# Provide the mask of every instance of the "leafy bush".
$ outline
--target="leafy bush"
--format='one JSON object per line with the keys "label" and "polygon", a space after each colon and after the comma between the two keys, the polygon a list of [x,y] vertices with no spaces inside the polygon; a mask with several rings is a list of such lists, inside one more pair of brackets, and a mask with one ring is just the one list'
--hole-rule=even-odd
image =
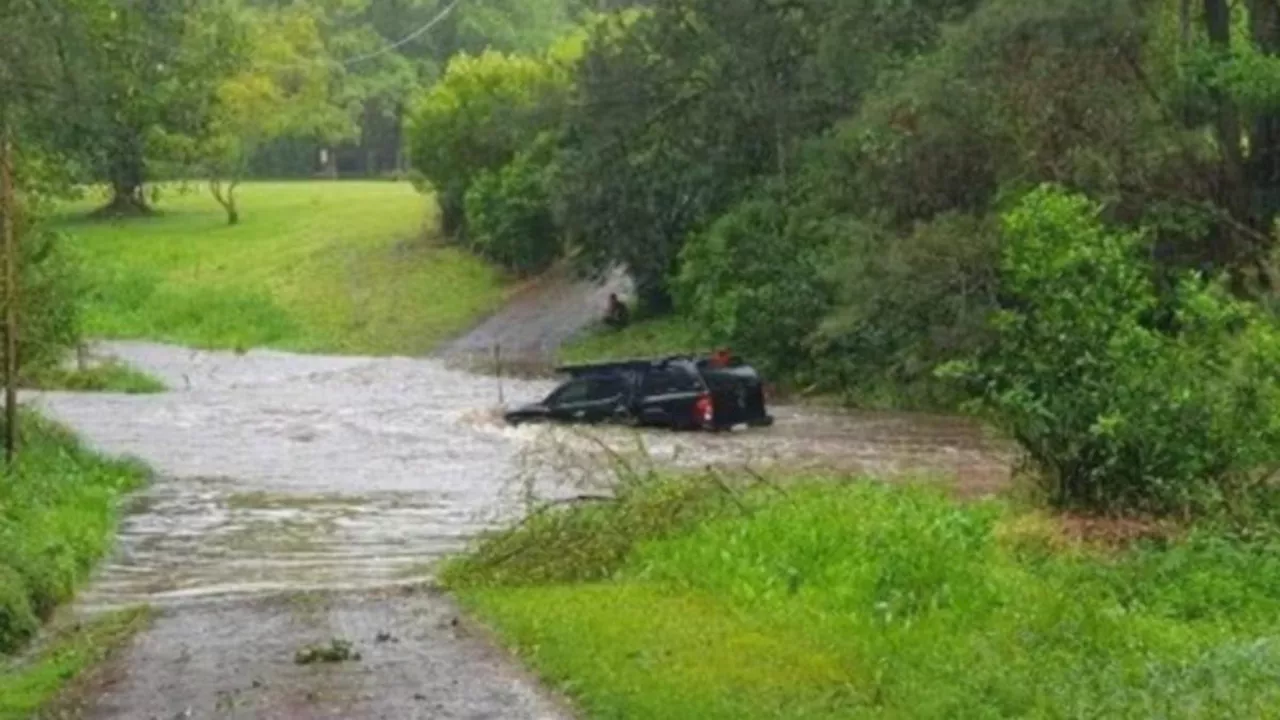
{"label": "leafy bush", "polygon": [[[18,357],[20,365],[29,368],[49,368],[61,362],[68,350],[76,346],[80,338],[81,304],[83,286],[79,268],[74,257],[69,254],[60,236],[45,232],[25,232],[22,246],[21,289],[19,312],[20,327]],[[0,346],[0,363],[4,350]]]}
{"label": "leafy bush", "polygon": [[1019,441],[1044,476],[1056,504],[1104,510],[1122,509],[1165,512],[1199,509],[1236,501],[1280,455],[1280,331],[1255,306],[1232,298],[1219,280],[1183,275],[1167,298],[1159,295],[1152,279],[1155,270],[1142,257],[1143,235],[1108,229],[1099,219],[1101,207],[1080,196],[1046,186],[1031,193],[1004,217],[1004,248],[1001,266],[1005,307],[994,316],[994,344],[972,363],[948,369],[968,378],[984,407]]}
{"label": "leafy bush", "polygon": [[956,406],[960,400],[954,388],[934,376],[937,365],[969,355],[990,341],[984,325],[994,305],[997,286],[998,231],[993,222],[967,214],[947,212],[900,235],[874,222],[860,224],[848,236],[843,256],[825,272],[837,281],[834,308],[811,343],[822,383],[843,391],[848,401],[864,407],[885,404],[895,407],[943,408]]}
{"label": "leafy bush", "polygon": [[730,345],[772,374],[798,375],[807,354],[805,345],[831,306],[831,290],[823,271],[831,263],[835,241],[845,229],[837,218],[821,219],[787,207],[782,200],[767,196],[744,202],[715,222],[709,230],[692,238],[682,253],[678,292],[679,305],[718,342]]}
{"label": "leafy bush", "polygon": [[465,230],[465,196],[476,176],[485,171],[496,171],[506,165],[540,133],[556,126],[569,86],[569,74],[555,61],[489,51],[475,57],[464,53],[452,59],[442,79],[418,102],[409,119],[410,154],[415,169],[423,174],[438,193],[445,232],[453,236]]}
{"label": "leafy bush", "polygon": [[550,136],[542,136],[532,149],[520,152],[509,164],[497,170],[485,170],[478,175],[467,192],[465,204],[469,228],[468,241],[479,254],[521,274],[532,274],[546,269],[561,255],[563,244],[561,234],[552,215],[548,186],[553,140]]}

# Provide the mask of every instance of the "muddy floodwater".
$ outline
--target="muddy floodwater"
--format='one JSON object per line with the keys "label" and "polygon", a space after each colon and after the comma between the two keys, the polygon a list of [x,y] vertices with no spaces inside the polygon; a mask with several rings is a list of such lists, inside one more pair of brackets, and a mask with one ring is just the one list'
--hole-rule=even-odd
{"label": "muddy floodwater", "polygon": [[[644,451],[655,463],[697,468],[705,465],[833,469],[896,476],[925,473],[956,478],[969,490],[995,489],[1007,480],[1008,460],[1000,445],[967,420],[901,415],[850,415],[788,407],[775,408],[776,427],[719,435],[602,429],[583,434],[533,426],[512,429],[500,422],[499,396],[509,404],[536,400],[551,389],[549,381],[497,380],[449,368],[443,360],[302,356],[275,352],[211,353],[151,344],[116,343],[100,349],[163,379],[172,392],[149,396],[42,394],[26,399],[79,432],[97,449],[141,458],[157,472],[153,484],[134,498],[116,551],[78,601],[83,613],[147,602],[158,610],[157,622],[124,653],[85,708],[90,718],[219,717],[554,718],[566,713],[462,621],[446,599],[424,588],[436,562],[484,529],[518,516],[530,491],[543,497],[571,491],[568,481],[585,456]],[[297,649],[334,638],[349,640],[363,656],[360,661],[320,667],[294,665]]]}

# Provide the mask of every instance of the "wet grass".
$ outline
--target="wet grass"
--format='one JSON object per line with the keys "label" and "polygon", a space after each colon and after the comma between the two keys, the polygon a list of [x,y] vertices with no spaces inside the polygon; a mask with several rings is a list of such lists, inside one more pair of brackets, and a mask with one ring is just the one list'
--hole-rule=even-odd
{"label": "wet grass", "polygon": [[83,369],[63,367],[31,370],[24,379],[23,384],[27,388],[50,391],[89,392],[104,392],[128,394],[154,394],[164,392],[168,389],[160,380],[118,361],[106,361]]}
{"label": "wet grass", "polygon": [[[490,538],[443,574],[450,587],[550,683],[576,700],[588,718],[667,718],[1280,717],[1280,539],[1272,532],[1243,539],[1208,528],[1111,547],[1074,540],[1059,520],[1016,509],[1002,500],[959,505],[936,489],[852,483],[735,491],[730,502],[709,502],[705,490],[689,490],[696,503],[657,502],[648,490],[632,490],[623,500],[543,513],[513,531]],[[650,510],[659,506],[683,508],[683,517]],[[668,482],[654,491],[662,498],[678,494]]]}
{"label": "wet grass", "polygon": [[18,650],[35,635],[42,621],[50,617],[57,606],[70,599],[96,563],[112,545],[122,495],[143,483],[148,472],[136,463],[108,460],[87,450],[69,433],[37,416],[25,413],[21,418],[22,454],[14,471],[0,474],[0,656]]}
{"label": "wet grass", "polygon": [[166,189],[157,204],[158,216],[117,220],[90,220],[87,214],[103,200],[96,196],[67,208],[56,224],[70,235],[88,270],[91,287],[86,328],[91,337],[162,340],[205,348],[234,349],[265,347],[299,351],[420,355],[498,306],[505,298],[506,284],[497,271],[464,251],[437,243],[430,235],[432,204],[405,182],[315,182],[247,183],[240,191],[242,223],[229,227],[219,206],[204,191]]}
{"label": "wet grass", "polygon": [[692,322],[677,316],[638,321],[621,331],[600,327],[587,332],[567,344],[561,349],[559,357],[562,362],[570,364],[651,357],[677,354],[706,352],[712,346]]}
{"label": "wet grass", "polygon": [[255,491],[246,493],[234,493],[226,499],[227,508],[235,510],[275,510],[346,509],[355,510],[368,504],[367,498],[348,495],[301,495]]}
{"label": "wet grass", "polygon": [[148,624],[151,615],[146,608],[136,608],[94,618],[87,622],[59,629],[29,656],[5,666],[0,662],[0,720],[23,720],[38,716],[51,705],[59,701],[69,685],[106,658]]}

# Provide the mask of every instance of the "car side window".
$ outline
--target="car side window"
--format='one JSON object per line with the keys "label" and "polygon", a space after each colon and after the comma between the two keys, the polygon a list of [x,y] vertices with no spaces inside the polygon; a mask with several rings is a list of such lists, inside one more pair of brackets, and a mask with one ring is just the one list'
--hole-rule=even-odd
{"label": "car side window", "polygon": [[560,405],[609,400],[625,395],[625,383],[622,377],[595,377],[593,378],[582,378],[566,383],[549,398],[548,405]]}
{"label": "car side window", "polygon": [[591,380],[583,378],[571,381],[565,384],[555,391],[547,401],[547,405],[560,405],[587,401],[590,397],[591,391]]}
{"label": "car side window", "polygon": [[699,389],[696,379],[688,372],[675,368],[664,368],[651,371],[645,377],[642,388],[644,395],[649,396],[693,392]]}
{"label": "car side window", "polygon": [[590,400],[597,401],[609,400],[623,396],[625,393],[625,382],[623,378],[618,376],[597,378],[593,384],[590,391]]}

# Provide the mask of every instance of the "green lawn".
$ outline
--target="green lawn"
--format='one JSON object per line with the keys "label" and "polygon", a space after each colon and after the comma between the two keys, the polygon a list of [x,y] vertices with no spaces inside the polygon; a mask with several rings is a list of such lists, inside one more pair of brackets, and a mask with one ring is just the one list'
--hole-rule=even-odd
{"label": "green lawn", "polygon": [[620,331],[604,328],[596,328],[575,339],[561,349],[560,358],[565,363],[583,363],[609,360],[653,357],[675,354],[704,352],[710,349],[710,345],[693,322],[678,316],[671,316],[637,322]]}
{"label": "green lawn", "polygon": [[[1052,518],[1026,514],[998,501],[960,506],[937,491],[855,483],[744,492],[732,502],[681,499],[668,488],[631,494],[621,503],[541,516],[453,564],[444,575],[467,607],[488,623],[553,686],[573,697],[588,718],[752,719],[1080,717],[1151,718],[1280,718],[1280,543],[1272,535],[1245,541],[1202,529],[1181,539],[1114,550],[1068,542]],[[656,509],[684,511],[684,518],[668,523]]]}
{"label": "green lawn", "polygon": [[167,187],[156,206],[159,216],[107,221],[87,217],[102,198],[88,198],[65,209],[54,225],[70,235],[87,268],[91,287],[86,328],[89,335],[110,338],[147,338],[211,348],[270,347],[300,351],[383,354],[421,354],[502,303],[507,288],[501,273],[464,251],[442,245],[432,235],[434,205],[406,183],[313,181],[245,184],[240,190],[241,224],[229,227],[219,206],[201,188],[182,193]]}

